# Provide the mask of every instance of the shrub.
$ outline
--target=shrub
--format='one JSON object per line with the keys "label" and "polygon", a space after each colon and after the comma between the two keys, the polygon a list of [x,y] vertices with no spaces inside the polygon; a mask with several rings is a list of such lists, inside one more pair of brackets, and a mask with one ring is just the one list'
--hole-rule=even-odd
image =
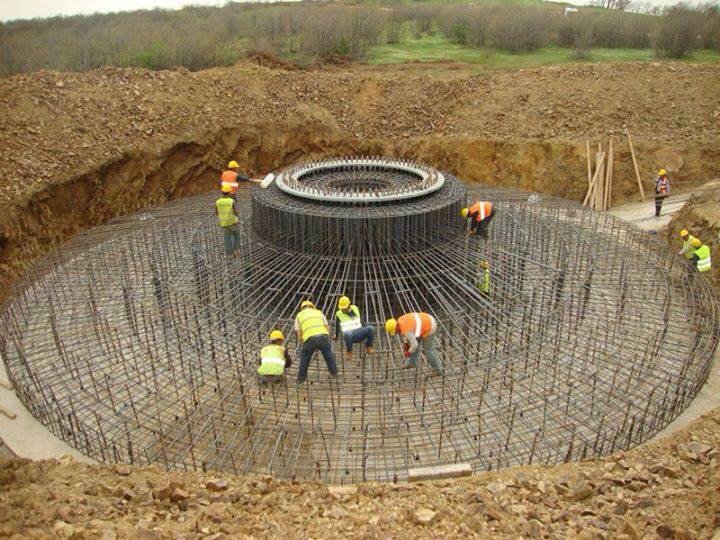
{"label": "shrub", "polygon": [[680,4],[666,9],[663,13],[661,23],[655,32],[654,44],[657,55],[662,57],[681,58],[692,52],[698,45],[703,22],[701,13],[684,5]]}

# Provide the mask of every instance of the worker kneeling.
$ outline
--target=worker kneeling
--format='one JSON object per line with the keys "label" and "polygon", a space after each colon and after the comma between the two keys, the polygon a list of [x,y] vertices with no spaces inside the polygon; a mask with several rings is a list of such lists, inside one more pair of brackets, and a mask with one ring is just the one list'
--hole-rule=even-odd
{"label": "worker kneeling", "polygon": [[307,300],[302,302],[300,312],[296,315],[295,326],[298,342],[302,344],[301,348],[299,369],[297,383],[301,384],[306,380],[310,359],[315,351],[320,350],[329,371],[333,377],[337,375],[337,368],[329,337],[329,324],[321,311],[316,309],[314,304]]}
{"label": "worker kneeling", "polygon": [[703,244],[699,238],[694,238],[692,242],[692,247],[695,248],[692,259],[693,264],[698,272],[709,272],[711,269],[711,254],[709,246],[707,244]]}
{"label": "worker kneeling", "polygon": [[261,383],[273,383],[282,381],[285,374],[285,370],[292,366],[292,362],[287,350],[284,346],[285,339],[283,333],[279,330],[272,330],[269,335],[269,344],[262,348],[260,354],[260,365],[257,371],[258,376]]}
{"label": "worker kneeling", "polygon": [[346,296],[342,296],[338,302],[338,310],[336,313],[336,320],[334,336],[333,340],[337,339],[339,330],[342,334],[343,339],[346,349],[346,358],[352,359],[352,351],[354,343],[365,343],[366,352],[370,354],[374,352],[373,346],[374,342],[374,328],[369,325],[363,325],[359,309],[356,305],[351,304],[350,299]]}
{"label": "worker kneeling", "polygon": [[488,239],[488,229],[491,222],[495,215],[495,211],[493,203],[488,201],[478,201],[468,208],[461,209],[461,216],[469,221],[468,234],[478,234],[484,239]]}
{"label": "worker kneeling", "polygon": [[386,331],[391,337],[398,333],[403,341],[403,351],[406,358],[405,368],[411,368],[416,367],[421,345],[433,370],[437,374],[443,374],[443,367],[437,356],[436,347],[437,324],[433,316],[423,312],[405,314],[396,319],[390,319],[386,321],[385,326]]}

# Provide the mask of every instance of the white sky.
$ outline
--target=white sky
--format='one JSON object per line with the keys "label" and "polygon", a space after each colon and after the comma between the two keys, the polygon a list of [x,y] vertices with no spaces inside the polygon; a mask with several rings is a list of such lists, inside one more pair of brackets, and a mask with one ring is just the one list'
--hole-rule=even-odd
{"label": "white sky", "polygon": [[[221,6],[226,4],[226,0],[87,0],[0,0],[0,21],[5,21],[13,19],[24,19],[40,17],[49,17],[57,15],[67,15],[101,13],[142,9],[151,9],[155,7],[170,9],[176,9],[188,4]],[[640,0],[644,3],[655,5],[665,5],[677,3],[679,0]],[[571,3],[583,5],[589,3],[589,0],[566,0]]]}

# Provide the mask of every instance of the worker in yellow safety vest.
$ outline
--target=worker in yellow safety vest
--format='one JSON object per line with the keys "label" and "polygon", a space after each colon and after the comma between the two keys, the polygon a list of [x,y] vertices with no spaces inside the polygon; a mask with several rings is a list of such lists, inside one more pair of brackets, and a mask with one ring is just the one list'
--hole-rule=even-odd
{"label": "worker in yellow safety vest", "polygon": [[297,381],[300,385],[306,380],[309,363],[314,352],[320,350],[326,363],[328,370],[334,378],[337,374],[337,367],[329,336],[329,325],[323,313],[309,300],[301,302],[301,309],[295,317],[295,329],[298,341],[301,345],[300,362]]}
{"label": "worker in yellow safety vest", "polygon": [[479,274],[477,284],[479,290],[483,296],[488,297],[490,293],[491,287],[491,280],[489,267],[489,263],[485,260],[481,260],[478,265],[479,267]]}
{"label": "worker in yellow safety vest", "polygon": [[284,346],[285,339],[283,333],[279,330],[274,330],[269,333],[269,344],[263,347],[260,352],[260,364],[257,370],[258,377],[261,383],[273,383],[283,380],[285,372],[292,364],[291,359],[287,350]]}
{"label": "worker in yellow safety vest", "polygon": [[469,221],[468,234],[478,234],[484,239],[488,239],[488,228],[495,215],[495,211],[493,203],[488,201],[478,201],[472,205],[461,210],[461,216]]}
{"label": "worker in yellow safety vest", "polygon": [[701,240],[697,238],[693,238],[692,247],[695,248],[692,259],[694,265],[698,272],[709,272],[711,269],[711,254],[709,246],[707,244],[703,244]]}
{"label": "worker in yellow safety vest", "polygon": [[346,347],[346,358],[352,359],[352,352],[353,344],[365,342],[366,353],[370,354],[374,352],[374,329],[370,324],[363,325],[361,319],[359,308],[351,302],[348,296],[342,296],[338,302],[338,310],[336,313],[336,321],[333,341],[336,340],[339,333],[342,333],[343,340]]}
{"label": "worker in yellow safety vest", "polygon": [[238,190],[239,184],[241,182],[252,182],[257,183],[261,181],[258,179],[252,179],[238,173],[239,165],[237,161],[233,160],[228,163],[228,169],[221,174],[220,185],[221,189],[229,189],[230,195],[234,198]]}
{"label": "worker in yellow safety vest", "polygon": [[693,258],[694,250],[692,243],[695,237],[690,234],[688,230],[684,229],[680,231],[680,236],[683,241],[682,249],[677,253],[683,256],[690,261]]}
{"label": "worker in yellow safety vest", "polygon": [[240,232],[238,222],[236,202],[232,196],[228,187],[222,187],[223,196],[215,201],[216,213],[219,219],[219,224],[223,231],[225,251],[228,256],[233,255],[238,257],[240,246]]}
{"label": "worker in yellow safety vest", "polygon": [[435,374],[443,374],[443,367],[436,354],[436,338],[438,329],[436,321],[431,315],[423,312],[415,312],[402,315],[396,319],[392,318],[386,321],[385,328],[388,335],[393,336],[399,334],[403,342],[403,352],[406,358],[405,368],[411,368],[416,367],[421,345]]}

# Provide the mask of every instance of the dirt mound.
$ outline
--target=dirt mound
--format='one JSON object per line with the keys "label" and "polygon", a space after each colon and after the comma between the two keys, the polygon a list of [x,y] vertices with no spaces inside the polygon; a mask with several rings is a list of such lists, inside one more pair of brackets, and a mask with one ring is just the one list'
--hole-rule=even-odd
{"label": "dirt mound", "polygon": [[406,484],[368,484],[331,488],[315,483],[280,482],[268,477],[212,476],[200,473],[168,473],[155,468],[92,466],[67,460],[38,462],[23,460],[0,460],[0,536],[87,538],[143,538],[279,536],[296,537],[443,537],[558,537],[599,538],[612,537],[711,538],[720,525],[720,409],[695,422],[688,431],[656,443],[600,460],[568,464],[554,468],[524,467],[457,480]]}

